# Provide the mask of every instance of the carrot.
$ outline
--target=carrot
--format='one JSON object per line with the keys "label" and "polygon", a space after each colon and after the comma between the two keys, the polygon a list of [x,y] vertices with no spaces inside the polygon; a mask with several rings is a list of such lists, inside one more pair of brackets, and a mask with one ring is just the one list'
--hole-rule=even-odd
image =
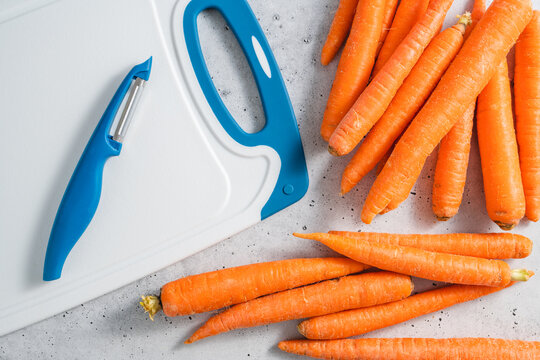
{"label": "carrot", "polygon": [[375,76],[385,64],[401,42],[407,35],[426,10],[428,6],[429,0],[402,0],[397,8],[393,21],[389,30],[385,41],[381,48],[373,69],[373,76]]}
{"label": "carrot", "polygon": [[330,279],[365,270],[367,266],[345,258],[307,258],[305,259],[292,259],[240,266],[186,277],[167,283],[162,287],[160,298],[153,296],[144,296],[141,305],[149,314],[151,318],[163,307],[164,314],[169,317],[204,312],[247,301],[260,296],[324,280]]}
{"label": "carrot", "polygon": [[[390,149],[386,152],[378,163],[376,169],[376,175],[378,175],[382,170],[382,169],[386,163],[386,162],[390,156],[391,152],[393,151],[394,145],[395,144],[393,144]],[[342,195],[343,193],[343,188],[342,190]]]}
{"label": "carrot", "polygon": [[428,251],[492,259],[524,258],[530,255],[533,244],[530,239],[522,235],[507,233],[479,233],[427,234],[397,234],[358,232],[336,231],[329,231],[330,234],[343,236],[343,237],[368,241],[372,243],[394,245],[418,248]]}
{"label": "carrot", "polygon": [[445,221],[457,214],[461,203],[464,190],[469,159],[470,147],[476,103],[472,103],[467,109],[459,121],[455,124],[447,135],[441,140],[437,157],[432,194],[432,208],[436,218],[440,221]]}
{"label": "carrot", "polygon": [[495,74],[488,84],[478,97],[477,110],[477,129],[486,204],[487,211],[491,219],[503,230],[510,230],[516,226],[525,214],[525,198],[521,176],[517,143],[514,127],[510,84],[508,76],[508,66],[505,58],[500,64]]}
{"label": "carrot", "polygon": [[380,34],[378,45],[377,44],[376,56],[378,55],[384,43],[389,31],[391,30],[392,23],[394,19],[398,2],[398,0],[387,0],[385,6],[385,11],[383,19],[381,35]]}
{"label": "carrot", "polygon": [[516,45],[514,85],[517,138],[519,145],[519,151],[522,179],[526,201],[526,215],[529,220],[538,221],[540,217],[540,138],[537,131],[540,125],[540,11],[535,10],[531,21],[520,36]]}
{"label": "carrot", "polygon": [[359,0],[350,33],[341,56],[334,81],[328,99],[321,126],[321,136],[327,141],[339,122],[355,101],[367,84],[375,58],[375,54],[379,37],[381,33],[385,4],[385,0]]}
{"label": "carrot", "polygon": [[384,272],[376,272],[344,277],[286,291],[251,300],[228,309],[221,313],[212,317],[185,342],[190,343],[203,338],[239,328],[245,328],[294,319],[317,316],[355,308],[372,306],[402,299],[410,295],[413,289],[413,284],[410,277],[399,274]]}
{"label": "carrot", "polygon": [[347,37],[352,24],[358,0],[340,0],[338,8],[336,12],[324,45],[321,54],[321,61],[322,65],[328,65],[332,60]]}
{"label": "carrot", "polygon": [[510,340],[487,338],[452,338],[444,339],[422,338],[365,338],[361,339],[349,339],[322,341],[298,340],[283,341],[277,346],[282,350],[293,354],[302,355],[323,359],[372,360],[425,360],[429,359],[448,360],[493,360],[497,359],[514,360],[536,359],[540,357],[540,342],[533,341]]}
{"label": "carrot", "polygon": [[529,279],[530,275],[528,271],[524,269],[511,270],[506,262],[499,260],[490,260],[481,258],[433,252],[411,247],[377,243],[359,239],[347,238],[342,236],[323,233],[301,234],[294,233],[293,235],[301,238],[315,240],[320,242],[337,252],[350,258],[381,269],[437,281],[469,285],[504,286],[513,281],[525,281]]}
{"label": "carrot", "polygon": [[386,165],[375,181],[367,197],[362,213],[362,220],[367,224],[392,201],[398,204],[407,198],[428,156],[454,125],[467,108],[475,99],[494,74],[497,66],[501,62],[532,16],[531,4],[529,0],[495,0],[475,27],[428,100],[407,129],[393,151]]}
{"label": "carrot", "polygon": [[399,89],[381,118],[370,131],[343,173],[340,191],[344,194],[351,190],[378,162],[382,162],[385,153],[391,150],[392,146],[427,99],[446,69],[461,47],[463,42],[463,34],[471,20],[469,14],[464,14],[456,25],[443,31],[434,38],[424,51]]}
{"label": "carrot", "polygon": [[453,0],[432,0],[429,5],[427,10],[405,38],[396,49],[390,58],[358,98],[354,104],[345,115],[333,133],[329,141],[329,152],[333,155],[341,156],[350,153],[374,124],[383,114],[401,85],[425,49],[440,27]]}
{"label": "carrot", "polygon": [[467,302],[501,290],[506,287],[495,287],[460,285],[452,285],[418,294],[402,300],[361,309],[350,310],[323,316],[315,317],[299,324],[298,329],[301,334],[310,339],[335,339],[359,335],[407,321],[415,318],[447,308],[456,304]]}
{"label": "carrot", "polygon": [[[436,218],[440,221],[445,221],[457,214],[461,203],[465,184],[469,159],[471,137],[476,106],[475,102],[469,106],[460,119],[442,140],[439,146],[432,193],[432,208]],[[485,10],[485,0],[475,0],[471,17],[472,23],[467,28],[463,37],[466,39],[474,28],[483,15]],[[389,207],[396,207],[400,204],[393,204]]]}

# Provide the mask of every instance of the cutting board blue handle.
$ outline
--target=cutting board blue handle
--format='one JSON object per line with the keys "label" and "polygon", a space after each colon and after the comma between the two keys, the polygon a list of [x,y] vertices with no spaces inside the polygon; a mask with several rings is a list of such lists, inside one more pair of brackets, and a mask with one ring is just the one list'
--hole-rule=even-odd
{"label": "cutting board blue handle", "polygon": [[[223,127],[232,138],[239,143],[246,146],[266,145],[274,149],[281,159],[281,168],[276,185],[269,199],[261,211],[261,220],[290,205],[304,196],[308,187],[308,176],[304,153],[293,109],[279,69],[265,36],[246,0],[192,0],[185,8],[183,22],[185,39],[188,51],[196,76],[210,106]],[[197,16],[205,9],[215,9],[220,11],[234,33],[245,54],[258,87],[267,124],[258,132],[251,134],[244,131],[234,119],[224,104],[215,87],[208,71],[201,49],[197,25]]]}

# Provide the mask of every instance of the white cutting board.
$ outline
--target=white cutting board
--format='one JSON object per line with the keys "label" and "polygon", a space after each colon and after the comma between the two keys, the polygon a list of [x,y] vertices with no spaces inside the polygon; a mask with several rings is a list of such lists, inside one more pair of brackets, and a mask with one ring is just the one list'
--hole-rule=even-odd
{"label": "white cutting board", "polygon": [[[192,68],[183,38],[182,16],[187,0],[56,0],[18,1],[4,0],[0,5],[0,79],[0,243],[0,294],[5,295],[0,313],[0,335],[7,333],[50,316],[124,285],[205,248],[261,220],[261,210],[274,190],[280,169],[280,158],[274,150],[266,146],[246,147],[235,142],[220,125],[202,93]],[[132,66],[145,60],[153,55],[152,72],[128,133],[120,157],[110,158],[105,167],[100,205],[93,220],[68,257],[60,281],[42,282],[43,261],[51,227],[65,188],[90,135],[121,81]]]}

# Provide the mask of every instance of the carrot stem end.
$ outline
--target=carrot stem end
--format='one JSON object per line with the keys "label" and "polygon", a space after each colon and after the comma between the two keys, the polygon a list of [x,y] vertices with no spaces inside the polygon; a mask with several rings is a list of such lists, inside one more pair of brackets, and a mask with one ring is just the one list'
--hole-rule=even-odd
{"label": "carrot stem end", "polygon": [[525,269],[513,269],[511,272],[511,280],[514,281],[528,281],[532,275],[532,274],[529,270]]}
{"label": "carrot stem end", "polygon": [[162,308],[160,300],[157,296],[151,295],[147,295],[149,296],[141,296],[142,300],[142,301],[138,303],[142,306],[146,313],[148,313],[149,317],[153,322],[155,314],[162,310]]}

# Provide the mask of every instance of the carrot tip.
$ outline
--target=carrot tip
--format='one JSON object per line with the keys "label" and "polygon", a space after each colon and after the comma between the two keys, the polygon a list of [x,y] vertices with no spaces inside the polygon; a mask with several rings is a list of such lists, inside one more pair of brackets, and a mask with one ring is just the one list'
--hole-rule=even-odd
{"label": "carrot tip", "polygon": [[511,280],[514,281],[526,281],[530,279],[530,277],[535,273],[525,269],[513,269],[511,272]]}
{"label": "carrot tip", "polygon": [[328,151],[331,155],[336,156],[340,156],[340,155],[335,149],[330,146],[328,147]]}
{"label": "carrot tip", "polygon": [[495,221],[495,222],[501,229],[505,231],[509,231],[513,229],[516,225],[515,223],[513,224],[503,223],[499,221]]}
{"label": "carrot tip", "polygon": [[158,312],[162,310],[161,302],[160,301],[159,297],[152,295],[148,295],[150,296],[141,296],[142,300],[140,303],[139,301],[139,303],[148,314],[150,319],[154,322],[154,315]]}
{"label": "carrot tip", "polygon": [[310,235],[310,234],[293,233],[293,236],[300,238],[305,239],[311,240]]}
{"label": "carrot tip", "polygon": [[440,216],[436,215],[437,220],[440,221],[446,221],[450,219],[452,217],[446,216]]}

